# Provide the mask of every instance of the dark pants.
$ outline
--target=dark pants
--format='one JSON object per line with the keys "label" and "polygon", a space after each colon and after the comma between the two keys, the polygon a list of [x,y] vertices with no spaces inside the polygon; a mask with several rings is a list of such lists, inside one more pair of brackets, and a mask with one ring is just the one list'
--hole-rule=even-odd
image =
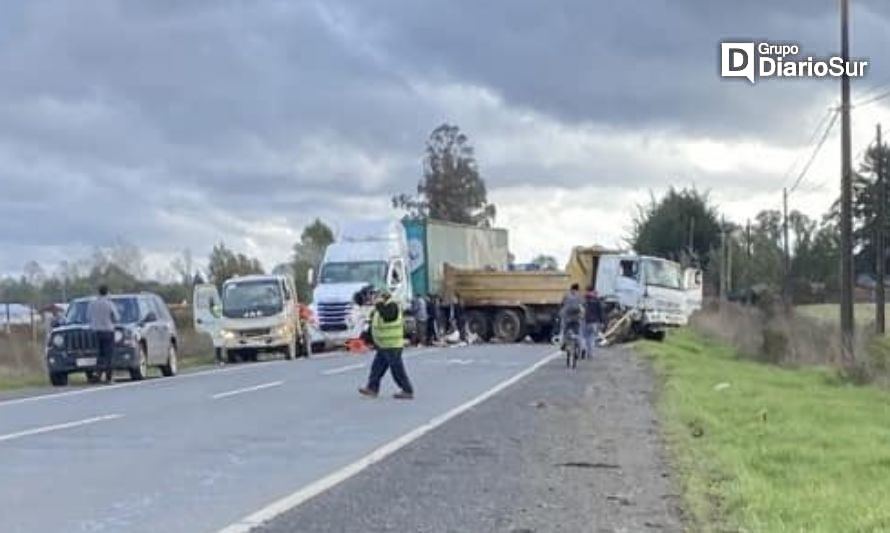
{"label": "dark pants", "polygon": [[436,320],[431,318],[427,320],[426,324],[427,330],[427,334],[426,338],[428,344],[438,339],[436,332]]}
{"label": "dark pants", "polygon": [[388,370],[391,370],[393,378],[400,389],[407,393],[413,393],[413,389],[405,369],[402,358],[402,349],[378,349],[371,367],[371,371],[368,383],[368,389],[378,392],[380,387],[381,380]]}
{"label": "dark pants", "polygon": [[97,365],[97,371],[111,371],[112,361],[114,350],[114,332],[104,331],[97,331],[96,333],[98,350]]}

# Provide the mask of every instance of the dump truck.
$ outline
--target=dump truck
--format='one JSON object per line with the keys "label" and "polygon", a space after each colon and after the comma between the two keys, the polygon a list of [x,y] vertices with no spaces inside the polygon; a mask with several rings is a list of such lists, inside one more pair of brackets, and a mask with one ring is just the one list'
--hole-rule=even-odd
{"label": "dump truck", "polygon": [[528,336],[539,342],[551,341],[558,326],[557,320],[563,298],[571,285],[577,283],[582,289],[592,285],[605,303],[610,322],[607,326],[613,338],[640,335],[662,340],[667,329],[685,325],[697,302],[699,307],[701,300],[701,276],[683,270],[679,264],[660,258],[635,254],[595,246],[574,248],[565,270],[561,272],[539,271],[535,272],[476,270],[462,269],[447,265],[445,269],[444,292],[447,299],[459,297],[465,308],[467,329],[484,340],[496,339],[501,342],[515,342]]}

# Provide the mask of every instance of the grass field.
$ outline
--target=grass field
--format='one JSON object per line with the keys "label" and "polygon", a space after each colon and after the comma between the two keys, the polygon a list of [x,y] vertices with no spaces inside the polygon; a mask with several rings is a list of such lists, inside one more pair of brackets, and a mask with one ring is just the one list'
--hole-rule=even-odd
{"label": "grass field", "polygon": [[[821,320],[829,321],[839,324],[840,320],[839,304],[812,304],[797,306],[796,309],[804,315]],[[854,315],[855,323],[860,326],[866,326],[874,322],[875,318],[875,305],[872,303],[859,303],[854,305]],[[890,317],[890,310],[885,304],[885,316]]]}
{"label": "grass field", "polygon": [[663,344],[643,344],[641,349],[651,357],[662,380],[660,408],[668,440],[679,471],[692,531],[806,532],[847,532],[890,531],[890,393],[876,387],[856,387],[842,383],[831,370],[815,368],[791,370],[738,359],[731,349],[706,340],[687,329],[672,336]]}

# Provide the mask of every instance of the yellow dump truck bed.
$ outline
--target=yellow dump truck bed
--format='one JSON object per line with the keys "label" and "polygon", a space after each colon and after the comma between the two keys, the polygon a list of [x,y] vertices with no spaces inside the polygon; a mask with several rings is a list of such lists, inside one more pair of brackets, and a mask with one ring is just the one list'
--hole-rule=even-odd
{"label": "yellow dump truck bed", "polygon": [[569,275],[563,272],[541,272],[467,270],[459,269],[446,265],[444,280],[444,296],[449,299],[455,294],[459,294],[465,306],[515,307],[526,305],[559,305],[571,283]]}

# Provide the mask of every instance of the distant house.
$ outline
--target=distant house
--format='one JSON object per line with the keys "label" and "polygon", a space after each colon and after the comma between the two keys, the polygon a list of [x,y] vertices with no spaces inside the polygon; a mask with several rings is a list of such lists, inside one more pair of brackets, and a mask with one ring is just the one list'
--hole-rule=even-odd
{"label": "distant house", "polygon": [[32,320],[39,321],[39,313],[29,306],[17,303],[0,303],[0,325],[26,325],[31,324]]}

